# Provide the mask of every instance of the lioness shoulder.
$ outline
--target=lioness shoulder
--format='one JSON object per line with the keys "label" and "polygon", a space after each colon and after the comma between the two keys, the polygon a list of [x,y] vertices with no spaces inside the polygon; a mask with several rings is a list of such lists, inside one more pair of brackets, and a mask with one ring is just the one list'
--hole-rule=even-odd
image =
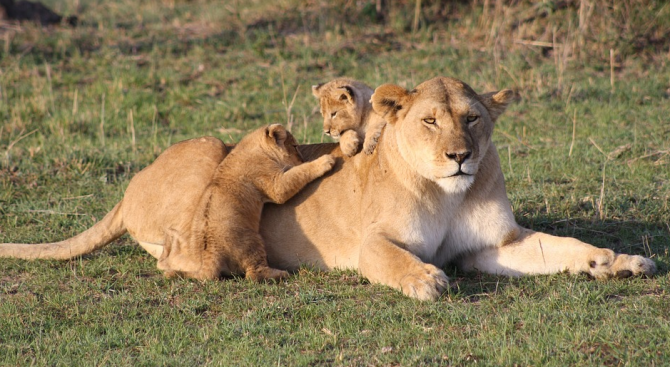
{"label": "lioness shoulder", "polygon": [[373,111],[370,100],[374,90],[367,85],[359,81],[349,78],[338,78],[328,82],[312,86],[312,93],[319,100],[320,110],[324,119],[323,128],[325,134],[339,140],[341,149],[345,155],[352,156],[356,154],[362,142],[364,152],[369,155],[374,151],[378,140],[385,125],[385,121]]}
{"label": "lioness shoulder", "polygon": [[223,275],[242,274],[253,280],[279,279],[287,276],[288,272],[269,267],[263,240],[258,232],[263,204],[267,202],[284,203],[310,182],[321,176],[333,167],[334,158],[328,154],[306,164],[297,149],[298,144],[294,137],[278,123],[258,129],[246,136],[218,166],[212,179],[201,198],[193,218],[189,235],[168,229],[165,249],[157,266],[169,275],[176,273],[199,279],[214,279]]}

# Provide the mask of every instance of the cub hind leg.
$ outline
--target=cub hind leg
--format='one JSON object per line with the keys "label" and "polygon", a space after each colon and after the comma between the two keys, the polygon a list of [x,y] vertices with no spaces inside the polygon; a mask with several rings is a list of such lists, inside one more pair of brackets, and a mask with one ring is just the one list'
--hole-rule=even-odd
{"label": "cub hind leg", "polygon": [[170,278],[179,276],[201,280],[215,280],[219,278],[223,275],[230,275],[230,271],[222,258],[203,249],[200,244],[190,235],[184,235],[179,231],[170,228],[165,230],[166,238],[162,254],[158,262],[158,269],[163,270],[165,277]]}
{"label": "cub hind leg", "polygon": [[268,265],[265,244],[262,238],[258,233],[253,232],[247,234],[240,239],[240,243],[232,244],[234,247],[231,252],[233,253],[231,257],[235,260],[241,268],[240,270],[245,273],[245,277],[254,281],[259,282],[270,280],[277,281],[288,277],[289,273],[285,271],[273,268]]}

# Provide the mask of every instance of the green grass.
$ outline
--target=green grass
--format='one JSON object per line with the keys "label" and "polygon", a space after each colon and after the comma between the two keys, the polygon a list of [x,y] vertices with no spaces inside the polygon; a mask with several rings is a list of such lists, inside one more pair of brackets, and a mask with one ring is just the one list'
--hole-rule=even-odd
{"label": "green grass", "polygon": [[[566,274],[515,279],[463,272],[447,267],[454,288],[436,303],[419,303],[383,286],[372,285],[352,272],[320,273],[305,269],[278,285],[258,285],[239,279],[205,283],[164,279],[152,259],[127,237],[87,257],[66,262],[0,259],[0,365],[557,365],[664,365],[670,358],[665,344],[670,337],[669,277],[670,217],[670,77],[669,60],[670,7],[653,1],[589,2],[580,10],[578,2],[505,5],[425,1],[414,33],[414,1],[397,1],[378,16],[372,2],[240,1],[46,1],[60,13],[79,13],[81,27],[43,29],[27,24],[2,27],[0,43],[0,242],[42,242],[67,238],[91,226],[119,201],[130,178],[175,141],[208,134],[232,143],[260,124],[289,122],[301,142],[326,141],[310,86],[345,74],[375,86],[389,81],[410,88],[435,75],[457,76],[481,92],[514,87],[522,98],[500,118],[494,137],[517,220],[525,226],[554,234],[573,236],[601,247],[653,257],[660,270],[655,278],[600,281]],[[553,50],[517,41],[555,42],[561,46]]]}

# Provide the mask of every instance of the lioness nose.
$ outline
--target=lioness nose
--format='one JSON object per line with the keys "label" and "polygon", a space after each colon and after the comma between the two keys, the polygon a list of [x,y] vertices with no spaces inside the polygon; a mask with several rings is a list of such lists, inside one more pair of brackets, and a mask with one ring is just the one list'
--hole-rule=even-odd
{"label": "lioness nose", "polygon": [[463,151],[465,152],[460,152],[446,153],[446,156],[450,159],[455,161],[459,164],[461,164],[471,155],[471,151]]}

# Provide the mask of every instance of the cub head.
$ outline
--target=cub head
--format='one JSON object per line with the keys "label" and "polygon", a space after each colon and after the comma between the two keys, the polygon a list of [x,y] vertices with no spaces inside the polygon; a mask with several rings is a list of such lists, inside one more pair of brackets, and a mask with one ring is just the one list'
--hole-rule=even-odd
{"label": "cub head", "polygon": [[343,132],[347,130],[355,130],[362,134],[364,126],[365,114],[369,112],[369,101],[373,91],[369,86],[355,80],[347,78],[338,78],[329,82],[312,86],[312,93],[319,101],[321,113],[324,119],[323,128],[325,134],[338,139]]}
{"label": "cub head", "polygon": [[264,141],[262,145],[263,149],[275,160],[288,165],[295,166],[304,162],[304,160],[297,148],[299,144],[290,132],[289,132],[280,124],[273,124],[264,128]]}
{"label": "cub head", "polygon": [[437,77],[422,83],[413,90],[409,91],[396,85],[386,84],[376,88],[371,100],[374,111],[384,117],[392,128],[393,136],[386,133],[387,139],[393,139],[402,158],[423,177],[435,182],[446,191],[454,193],[463,192],[471,186],[480,167],[480,162],[491,145],[491,138],[495,121],[514,98],[514,93],[510,90],[482,94],[478,94],[466,84],[458,80],[444,77]]}

